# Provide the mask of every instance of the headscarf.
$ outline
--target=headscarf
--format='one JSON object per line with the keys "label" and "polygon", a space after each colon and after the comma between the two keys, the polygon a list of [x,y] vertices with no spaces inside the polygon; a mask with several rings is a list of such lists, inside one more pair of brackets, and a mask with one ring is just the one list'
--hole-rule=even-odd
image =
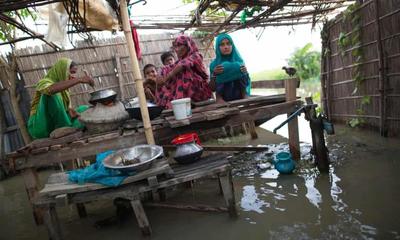
{"label": "headscarf", "polygon": [[[32,102],[30,115],[35,114],[42,94],[50,95],[49,91],[49,87],[55,83],[66,80],[68,79],[70,67],[72,60],[67,58],[61,58],[51,67],[49,71],[44,78],[39,81],[36,85],[36,91],[34,99]],[[64,105],[66,111],[70,106],[70,99],[69,90],[65,90],[60,92]]]}
{"label": "headscarf", "polygon": [[180,59],[182,59],[195,53],[199,51],[195,43],[191,37],[184,35],[179,35],[173,42],[173,46],[182,45],[186,45],[188,48],[188,53]]}
{"label": "headscarf", "polygon": [[[249,78],[249,83],[250,83],[250,77],[246,74],[241,72],[240,67],[245,64],[231,37],[230,35],[223,33],[218,35],[215,41],[215,48],[216,58],[211,62],[210,67],[210,74],[212,74],[216,66],[223,65],[224,69],[223,73],[216,76],[216,82],[219,83],[229,82],[237,80],[243,77]],[[224,55],[221,53],[220,46],[221,42],[226,38],[232,46],[232,52],[228,55]],[[247,93],[249,93],[250,84],[248,86],[246,89]]]}
{"label": "headscarf", "polygon": [[188,47],[188,51],[186,55],[184,56],[178,57],[179,59],[173,64],[168,65],[163,67],[161,70],[161,76],[165,76],[175,68],[175,66],[179,64],[184,66],[188,68],[192,68],[193,70],[194,71],[204,79],[208,79],[208,75],[203,63],[203,57],[199,51],[196,44],[192,38],[188,36],[184,35],[179,35],[172,43],[173,46],[181,45],[185,45]]}

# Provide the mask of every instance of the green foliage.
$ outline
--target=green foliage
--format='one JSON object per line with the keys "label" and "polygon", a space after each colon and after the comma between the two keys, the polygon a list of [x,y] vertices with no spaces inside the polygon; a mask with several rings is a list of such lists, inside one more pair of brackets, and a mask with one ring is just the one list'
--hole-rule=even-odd
{"label": "green foliage", "polygon": [[320,107],[321,103],[321,92],[319,91],[315,92],[312,95],[312,99],[314,103],[318,104],[318,107],[314,110],[316,110],[316,114],[319,115],[322,113],[322,108]]}
{"label": "green foliage", "polygon": [[296,49],[294,53],[289,57],[288,61],[288,65],[297,69],[297,75],[302,81],[306,81],[315,80],[319,81],[320,77],[321,54],[320,52],[316,51],[312,51],[313,44],[309,43],[300,49]]}
{"label": "green foliage", "polygon": [[363,96],[362,100],[361,101],[362,106],[363,105],[367,105],[371,103],[371,97],[369,96]]}
{"label": "green foliage", "polygon": [[248,7],[243,10],[241,15],[240,17],[240,21],[243,25],[245,23],[248,17],[252,17],[256,11],[257,13],[260,12],[262,10],[261,6],[256,6],[252,8],[250,8]]}
{"label": "green foliage", "polygon": [[[218,19],[218,17],[222,17],[226,16],[226,12],[225,11],[221,9],[216,7],[216,5],[211,4],[205,11],[205,15],[208,17],[216,17],[214,18]],[[200,2],[200,0],[182,0],[182,3],[185,4],[189,4],[194,3],[198,6]],[[192,10],[191,13],[192,15],[195,14],[195,10]]]}
{"label": "green foliage", "polygon": [[358,118],[353,118],[349,121],[349,125],[354,128],[355,127],[359,126],[365,123],[366,122],[362,119]]}
{"label": "green foliage", "polygon": [[[4,42],[6,41],[10,41],[14,39],[16,28],[12,25],[6,23],[2,21],[0,21],[0,41]],[[34,20],[36,20],[37,16],[29,11],[28,9],[23,9],[16,11],[4,12],[3,14],[7,15],[9,17],[16,19],[20,22],[30,17]]]}
{"label": "green foliage", "polygon": [[286,74],[283,70],[278,68],[279,69],[273,69],[261,71],[262,72],[252,73],[250,74],[251,80],[251,81],[268,80],[278,80],[287,79],[287,75]]}

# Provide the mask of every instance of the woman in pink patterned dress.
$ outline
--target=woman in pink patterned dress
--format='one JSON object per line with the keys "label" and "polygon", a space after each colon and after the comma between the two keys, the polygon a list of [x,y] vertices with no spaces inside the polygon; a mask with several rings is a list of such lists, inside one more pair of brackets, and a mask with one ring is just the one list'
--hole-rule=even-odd
{"label": "woman in pink patterned dress", "polygon": [[203,63],[203,58],[193,40],[189,36],[181,35],[173,41],[173,46],[178,57],[178,60],[173,64],[164,66],[161,71],[161,76],[157,81],[156,101],[158,105],[162,106],[168,109],[172,107],[170,101],[183,98],[190,98],[194,102],[203,101],[211,98],[212,92],[208,85],[208,75]]}

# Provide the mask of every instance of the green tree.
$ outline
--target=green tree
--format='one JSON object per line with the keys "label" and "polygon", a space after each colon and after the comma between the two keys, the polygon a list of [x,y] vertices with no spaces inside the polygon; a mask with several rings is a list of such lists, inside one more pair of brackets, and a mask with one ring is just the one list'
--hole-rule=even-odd
{"label": "green tree", "polygon": [[297,69],[297,76],[303,81],[319,81],[320,79],[321,52],[311,50],[313,46],[310,42],[303,47],[295,50],[293,54],[287,59],[288,65]]}
{"label": "green tree", "polygon": [[[0,42],[7,42],[11,41],[15,39],[16,31],[17,31],[16,27],[3,21],[0,21]],[[23,9],[16,11],[4,12],[3,14],[20,22],[21,23],[23,22],[30,17],[34,20],[36,20],[36,14],[35,14],[31,12],[27,9]],[[10,44],[11,47],[14,48],[14,44]]]}

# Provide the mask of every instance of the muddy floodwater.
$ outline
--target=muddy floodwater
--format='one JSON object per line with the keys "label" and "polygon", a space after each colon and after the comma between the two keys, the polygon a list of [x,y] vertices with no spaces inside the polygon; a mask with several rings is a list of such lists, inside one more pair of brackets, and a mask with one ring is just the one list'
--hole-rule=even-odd
{"label": "muddy floodwater", "polygon": [[[145,208],[153,231],[152,239],[208,239],[247,239],[251,240],[266,239],[400,239],[400,140],[381,138],[376,132],[362,131],[336,126],[336,135],[327,139],[331,162],[330,174],[321,174],[314,168],[309,153],[311,144],[302,142],[302,160],[298,163],[295,173],[288,175],[281,175],[274,169],[269,166],[274,154],[287,149],[284,139],[275,137],[270,134],[261,134],[257,142],[267,144],[270,148],[267,152],[239,154],[232,158],[235,192],[239,216],[236,220],[229,218],[227,213],[211,213],[155,208]],[[122,222],[95,228],[95,222],[115,215],[115,209],[111,202],[98,202],[87,205],[88,217],[80,220],[74,206],[59,208],[58,211],[65,239],[143,239],[133,214]],[[0,181],[0,240],[23,239],[47,239],[47,233],[44,226],[35,227],[21,176],[16,176]],[[176,189],[169,200],[176,202],[224,205],[215,178],[196,182],[193,189]],[[53,171],[47,170],[40,173],[42,181]]]}

